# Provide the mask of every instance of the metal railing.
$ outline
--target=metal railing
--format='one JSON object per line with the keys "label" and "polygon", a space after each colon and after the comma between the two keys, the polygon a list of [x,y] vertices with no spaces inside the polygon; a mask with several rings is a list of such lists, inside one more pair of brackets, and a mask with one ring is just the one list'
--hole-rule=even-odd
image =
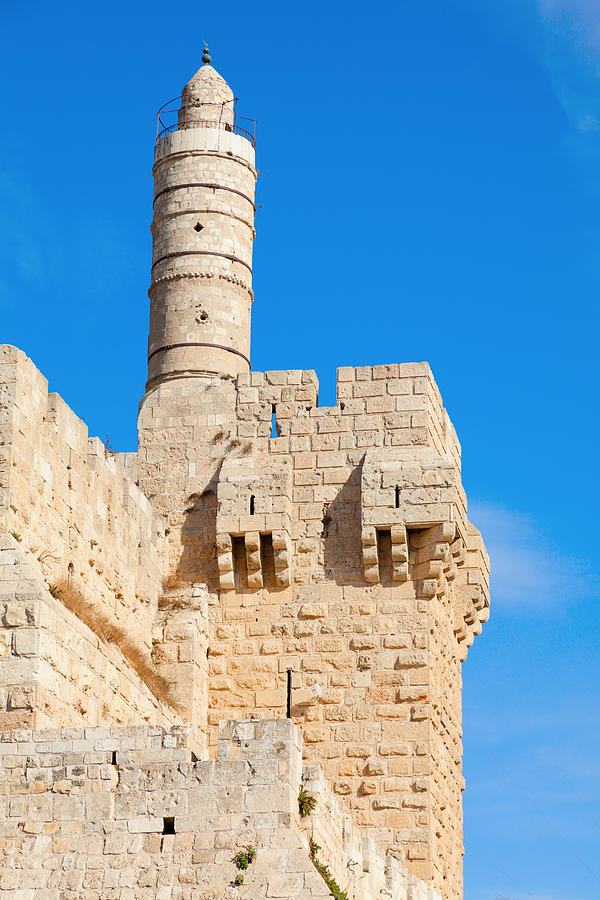
{"label": "metal railing", "polygon": [[[205,119],[200,118],[194,120],[194,125],[201,125],[205,123],[209,127],[219,128],[246,138],[255,148],[256,138],[256,120],[237,114],[237,97],[231,100],[222,102],[218,120],[213,117]],[[157,127],[156,142],[166,135],[178,130],[178,116],[181,106],[181,95],[168,101],[157,111]],[[220,104],[207,102],[196,105],[194,109],[204,106],[213,110]],[[226,109],[229,104],[233,104],[233,110]],[[233,120],[227,122],[227,118]],[[230,114],[225,118],[226,113]]]}

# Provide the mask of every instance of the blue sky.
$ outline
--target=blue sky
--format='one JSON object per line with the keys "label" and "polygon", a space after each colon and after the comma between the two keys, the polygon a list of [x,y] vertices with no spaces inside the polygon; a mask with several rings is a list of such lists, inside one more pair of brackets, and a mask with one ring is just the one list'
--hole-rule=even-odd
{"label": "blue sky", "polygon": [[336,366],[428,359],[463,444],[463,477],[473,520],[483,529],[493,564],[493,615],[464,666],[465,828],[465,900],[596,900],[600,895],[600,682],[598,672],[597,403],[600,159],[600,13],[596,0],[455,0],[283,4],[271,2],[217,4],[136,2],[21,4],[0,0],[5,39],[0,61],[3,142],[0,153],[0,340],[21,346],[91,429],[118,449],[135,449],[137,404],[145,381],[152,186],[151,171],[156,108],[179,91],[200,64],[202,38],[207,38],[215,65],[240,96],[240,111],[258,119],[258,200],[252,357],[254,369],[316,368],[322,404],[333,401]]}

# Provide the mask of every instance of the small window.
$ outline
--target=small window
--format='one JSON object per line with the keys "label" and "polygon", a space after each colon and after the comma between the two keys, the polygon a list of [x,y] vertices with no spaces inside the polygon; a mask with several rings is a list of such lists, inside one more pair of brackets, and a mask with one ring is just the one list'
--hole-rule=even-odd
{"label": "small window", "polygon": [[396,485],[395,492],[395,507],[399,509],[400,503],[400,488]]}
{"label": "small window", "polygon": [[175,834],[175,824],[174,817],[163,817],[163,834]]}
{"label": "small window", "polygon": [[255,497],[256,496],[252,495],[250,496],[249,511],[250,515],[254,515],[255,513]]}
{"label": "small window", "polygon": [[271,438],[275,438],[279,435],[277,433],[276,416],[276,406],[272,404],[271,432]]}
{"label": "small window", "polygon": [[204,227],[200,222],[197,222],[194,227],[194,230],[198,233],[202,231]]}

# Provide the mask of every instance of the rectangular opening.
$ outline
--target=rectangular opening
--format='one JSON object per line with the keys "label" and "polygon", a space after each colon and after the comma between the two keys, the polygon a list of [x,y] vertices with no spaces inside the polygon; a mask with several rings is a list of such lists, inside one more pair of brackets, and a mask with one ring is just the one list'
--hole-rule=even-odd
{"label": "rectangular opening", "polygon": [[175,822],[174,817],[163,817],[163,829],[162,834],[175,834]]}
{"label": "rectangular opening", "polygon": [[395,492],[395,508],[399,508],[400,504],[400,488],[396,485]]}
{"label": "rectangular opening", "polygon": [[275,438],[278,437],[277,431],[276,418],[276,407],[273,403],[272,407],[271,424],[271,438]]}
{"label": "rectangular opening", "polygon": [[292,672],[289,668],[287,671],[287,713],[286,711],[287,718],[291,718],[291,701],[292,679]]}
{"label": "rectangular opening", "polygon": [[248,575],[246,553],[245,542],[243,536],[232,536],[232,551],[234,578],[234,583],[236,590],[248,589]]}
{"label": "rectangular opening", "polygon": [[266,534],[260,534],[260,550],[261,566],[263,582],[263,586],[267,588],[272,588],[277,586],[276,584],[274,558],[274,551],[271,532]]}
{"label": "rectangular opening", "polygon": [[383,585],[389,585],[393,584],[393,572],[391,531],[387,529],[382,530],[377,530],[377,549],[380,583]]}

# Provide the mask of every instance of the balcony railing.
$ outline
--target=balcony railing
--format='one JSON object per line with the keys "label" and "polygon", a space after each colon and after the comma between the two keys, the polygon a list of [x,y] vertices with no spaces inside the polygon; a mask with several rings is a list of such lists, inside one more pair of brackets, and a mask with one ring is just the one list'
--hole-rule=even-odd
{"label": "balcony railing", "polygon": [[[217,103],[202,103],[194,106],[195,111],[204,106],[213,113],[210,118],[195,118],[193,124],[186,127],[203,126],[218,128],[245,137],[255,148],[256,132],[256,120],[241,116],[237,112],[237,97],[229,101],[223,101],[218,117],[214,116],[215,110],[219,108]],[[179,129],[178,116],[181,106],[181,95],[164,104],[157,112],[157,142],[166,135]],[[234,104],[232,112],[230,104]]]}

